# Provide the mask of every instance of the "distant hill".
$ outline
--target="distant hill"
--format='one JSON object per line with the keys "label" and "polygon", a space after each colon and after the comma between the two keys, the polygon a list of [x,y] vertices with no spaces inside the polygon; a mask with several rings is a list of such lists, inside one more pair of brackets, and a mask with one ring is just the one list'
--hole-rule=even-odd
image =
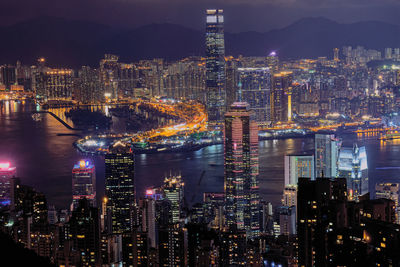
{"label": "distant hill", "polygon": [[[85,21],[79,21],[50,17],[41,17],[6,27],[0,27],[0,63],[14,63],[19,59],[25,64],[33,64],[38,57],[45,56],[51,66],[61,66],[78,67],[82,65],[97,66],[104,53],[114,53],[120,55],[123,62],[129,62],[141,59],[162,58],[173,60],[193,55],[204,55],[204,32],[172,24],[153,24],[131,29],[122,29]],[[325,18],[304,18],[286,27],[263,33],[257,32],[225,33],[226,55],[262,56],[268,54],[272,50],[277,50],[281,58],[315,58],[319,56],[325,56],[332,57],[332,48],[347,45],[355,46],[360,45],[370,48],[382,50],[386,47],[400,47],[400,26],[376,21],[361,22],[349,24],[341,24]]]}

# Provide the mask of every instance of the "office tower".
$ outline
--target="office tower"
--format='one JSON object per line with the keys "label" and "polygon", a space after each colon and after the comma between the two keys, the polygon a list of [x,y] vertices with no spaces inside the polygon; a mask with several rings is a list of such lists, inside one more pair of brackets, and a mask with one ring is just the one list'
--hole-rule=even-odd
{"label": "office tower", "polygon": [[158,244],[157,236],[156,231],[157,231],[156,218],[156,200],[150,197],[151,196],[146,196],[144,199],[140,199],[139,204],[139,208],[140,206],[142,216],[141,217],[141,225],[142,231],[147,233],[147,237],[149,240],[149,247],[156,248]]}
{"label": "office tower", "polygon": [[15,177],[16,175],[16,167],[11,167],[10,163],[8,162],[2,162],[4,163],[0,163],[0,207],[2,206],[6,206],[11,204],[11,178]]}
{"label": "office tower", "polygon": [[266,58],[267,67],[268,67],[272,74],[278,73],[279,71],[279,59],[277,53],[274,51],[272,51]]}
{"label": "office tower", "polygon": [[252,119],[259,123],[262,122],[270,121],[270,105],[271,83],[271,75],[268,68],[238,68],[238,72],[239,80],[238,84],[239,94],[239,101],[247,102],[250,106],[250,110],[254,111],[252,114]]}
{"label": "office tower", "polygon": [[329,229],[343,228],[347,226],[346,213],[347,192],[346,185],[346,179],[340,178],[335,179],[319,178],[313,181],[308,178],[299,178],[298,187],[298,206],[297,223],[299,266],[325,266],[327,260],[328,254],[326,241],[331,230]]}
{"label": "office tower", "polygon": [[333,177],[331,178],[337,177],[337,167],[338,155],[340,147],[340,141],[333,136],[335,135],[325,134],[315,134],[315,176],[318,177]]}
{"label": "office tower", "polygon": [[36,97],[41,98],[47,100],[72,100],[73,84],[73,76],[74,74],[72,69],[51,69],[49,68],[42,71],[36,73],[34,79],[35,79]]}
{"label": "office tower", "polygon": [[118,142],[109,148],[109,152],[105,156],[105,177],[106,195],[108,200],[107,203],[108,208],[111,214],[111,232],[115,234],[129,232],[132,230],[132,216],[135,205],[134,169],[134,156],[129,147],[121,142]]}
{"label": "office tower", "polygon": [[350,199],[358,200],[358,197],[365,194],[369,192],[368,183],[368,171],[367,156],[365,147],[358,147],[356,143],[352,148],[350,147],[342,147],[340,150],[338,162],[338,177],[346,178],[347,182],[348,195]]}
{"label": "office tower", "polygon": [[103,93],[107,100],[112,99],[118,99],[118,68],[119,62],[118,64],[119,56],[110,54],[105,54],[104,58],[100,62],[99,74],[100,76],[100,81]]}
{"label": "office tower", "polygon": [[92,207],[96,207],[96,177],[95,166],[88,160],[80,160],[74,167],[72,171],[72,197],[73,195],[72,210],[73,210],[77,207],[80,199],[86,198]]}
{"label": "office tower", "polygon": [[398,183],[379,183],[375,185],[375,198],[378,199],[389,199],[393,201],[394,201],[396,209],[396,223],[400,225],[400,208],[399,204],[400,188],[400,184]]}
{"label": "office tower", "polygon": [[339,48],[335,48],[333,49],[334,57],[334,61],[337,61],[335,62],[339,61]]}
{"label": "office tower", "polygon": [[223,9],[211,9],[206,11],[207,15],[206,22],[206,93],[206,104],[209,121],[222,121],[226,103],[225,80],[225,57],[224,30],[224,24]]}
{"label": "office tower", "polygon": [[284,122],[291,121],[292,114],[291,113],[291,102],[292,84],[293,76],[292,72],[281,72],[273,75],[272,82],[272,87],[270,99],[271,120],[276,123],[277,122]]}
{"label": "office tower", "polygon": [[78,72],[78,77],[74,84],[74,99],[78,101],[79,103],[88,104],[100,103],[104,101],[104,92],[101,85],[100,80],[100,74],[99,70],[91,68],[87,66],[83,66]]}
{"label": "office tower", "polygon": [[80,266],[99,266],[100,262],[100,224],[98,208],[91,207],[91,205],[87,199],[79,199],[76,209],[72,211],[72,215],[67,225],[68,231],[67,229],[68,235],[67,239],[72,241],[73,245],[73,249],[79,251],[80,259]]}
{"label": "office tower", "polygon": [[258,167],[258,130],[256,122],[250,120],[250,115],[249,104],[237,102],[231,105],[230,111],[225,114],[224,142],[225,162],[225,201],[226,223],[229,228],[233,226],[237,229],[246,231],[248,238],[252,239],[259,235],[259,205],[258,184],[257,177],[259,172]]}
{"label": "office tower", "polygon": [[181,216],[183,202],[184,192],[184,183],[183,183],[181,175],[171,175],[166,177],[165,176],[164,182],[163,189],[165,197],[171,204],[171,212],[170,223],[179,223]]}

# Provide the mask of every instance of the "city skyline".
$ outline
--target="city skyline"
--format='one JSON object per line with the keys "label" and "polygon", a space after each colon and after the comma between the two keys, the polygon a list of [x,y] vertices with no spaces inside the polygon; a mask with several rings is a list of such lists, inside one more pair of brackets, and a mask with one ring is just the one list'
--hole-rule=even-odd
{"label": "city skyline", "polygon": [[[35,30],[21,37],[29,39],[29,49],[24,48],[25,42],[15,51],[21,59],[8,64],[0,57],[0,221],[0,241],[6,244],[6,256],[18,250],[20,257],[8,257],[16,266],[23,265],[71,267],[76,266],[265,266],[269,267],[358,266],[397,266],[400,262],[400,186],[398,172],[400,164],[400,37],[400,27],[376,22],[341,24],[322,18],[306,18],[284,28],[266,33],[248,32],[233,34],[225,31],[225,22],[233,18],[230,6],[242,4],[241,0],[213,9],[203,8],[201,32],[170,24],[155,24],[138,28],[126,40],[129,29],[105,28],[101,25],[48,17],[42,17],[24,26],[21,32]],[[333,9],[331,1],[313,3],[306,0],[284,2],[253,2],[252,6],[259,9],[266,4],[283,8]],[[20,25],[0,29],[10,41],[0,43],[0,51],[14,51],[13,36],[20,36]],[[348,11],[362,3],[334,3]],[[55,68],[51,60],[64,62]],[[170,5],[188,5],[175,0]],[[114,0],[114,12],[121,3]],[[153,0],[158,8],[163,6],[157,0]],[[139,59],[133,55],[145,51]],[[45,12],[55,7],[50,4]]]}

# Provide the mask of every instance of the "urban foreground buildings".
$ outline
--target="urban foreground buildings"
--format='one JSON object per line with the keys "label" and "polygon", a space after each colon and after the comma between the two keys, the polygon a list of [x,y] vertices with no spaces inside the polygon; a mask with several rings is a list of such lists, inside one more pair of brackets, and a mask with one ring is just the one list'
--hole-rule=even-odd
{"label": "urban foreground buildings", "polygon": [[[96,183],[95,168],[91,160],[83,160],[74,165],[72,173],[72,209],[59,210],[48,205],[45,195],[24,184],[16,177],[16,169],[7,163],[0,163],[0,228],[18,242],[60,266],[234,266],[238,265],[297,266],[394,266],[399,263],[399,223],[399,184],[384,182],[375,184],[375,200],[369,199],[367,149],[363,146],[342,146],[338,136],[323,133],[333,125],[339,135],[343,131],[368,132],[381,117],[386,126],[392,127],[400,125],[398,115],[400,72],[395,61],[400,60],[400,49],[385,49],[384,56],[386,60],[394,60],[393,65],[372,67],[365,63],[383,58],[379,51],[347,47],[333,49],[333,61],[324,56],[317,59],[279,60],[276,52],[255,57],[240,57],[225,56],[223,10],[215,9],[206,12],[206,57],[190,57],[174,62],[167,62],[162,59],[143,60],[135,63],[122,63],[117,55],[107,54],[100,60],[98,68],[83,66],[76,73],[73,69],[47,67],[42,57],[35,67],[4,65],[0,67],[0,92],[8,96],[26,91],[45,103],[56,101],[85,104],[114,104],[140,97],[144,99],[155,97],[157,101],[198,100],[207,106],[210,125],[224,122],[224,190],[203,193],[203,203],[194,203],[186,198],[185,190],[198,190],[185,186],[185,177],[178,173],[159,177],[161,185],[152,187],[136,195],[135,180],[144,178],[135,176],[135,160],[130,147],[121,142],[114,142],[105,156],[105,197],[99,201],[102,207],[96,207]],[[268,133],[298,130],[310,136],[315,132],[313,153],[286,154],[282,161],[285,167],[279,171],[284,175],[282,206],[272,208],[272,204],[260,199],[258,181],[259,171],[258,126]],[[396,139],[396,133],[389,132],[382,140],[382,146],[387,145],[384,140]],[[363,125],[351,128],[354,121]],[[267,173],[265,179],[273,174]]]}

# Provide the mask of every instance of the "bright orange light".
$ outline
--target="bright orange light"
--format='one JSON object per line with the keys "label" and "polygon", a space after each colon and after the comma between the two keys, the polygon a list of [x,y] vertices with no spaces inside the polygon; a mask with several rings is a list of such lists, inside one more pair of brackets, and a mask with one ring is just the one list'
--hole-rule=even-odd
{"label": "bright orange light", "polygon": [[85,161],[83,160],[82,159],[79,163],[80,168],[84,168],[85,166]]}

